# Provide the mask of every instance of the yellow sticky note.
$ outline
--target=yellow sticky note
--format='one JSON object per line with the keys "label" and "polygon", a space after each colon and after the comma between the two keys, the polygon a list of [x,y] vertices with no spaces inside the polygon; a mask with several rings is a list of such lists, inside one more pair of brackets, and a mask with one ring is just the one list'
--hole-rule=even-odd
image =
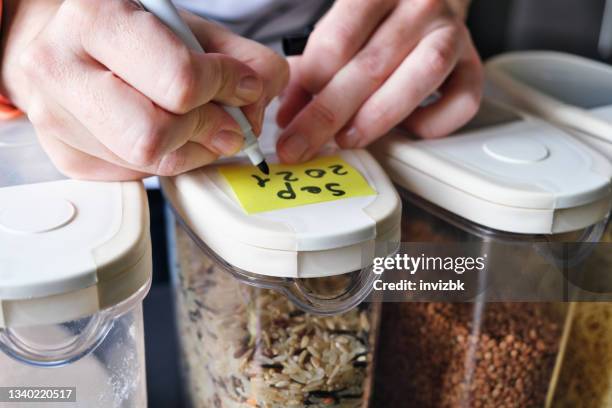
{"label": "yellow sticky note", "polygon": [[270,164],[270,176],[265,175],[252,165],[233,165],[220,167],[219,171],[230,185],[244,210],[249,214],[299,206],[360,196],[376,195],[376,193],[366,180],[354,167],[338,156],[328,156],[317,158],[309,162],[296,165]]}

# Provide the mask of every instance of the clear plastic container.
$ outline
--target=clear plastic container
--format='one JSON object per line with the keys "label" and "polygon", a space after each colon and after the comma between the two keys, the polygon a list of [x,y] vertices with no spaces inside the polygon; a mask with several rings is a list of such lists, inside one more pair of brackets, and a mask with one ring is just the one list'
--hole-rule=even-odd
{"label": "clear plastic container", "polygon": [[31,125],[27,120],[20,119],[9,121],[4,121],[0,129],[0,186],[4,187],[8,186],[12,186],[60,180],[65,178],[57,171],[37,141]]}
{"label": "clear plastic container", "polygon": [[[260,407],[273,408],[296,407],[368,407],[373,379],[372,367],[381,305],[363,303],[339,314],[324,316],[303,312],[281,291],[264,288],[235,277],[232,268],[205,249],[190,236],[182,225],[176,224],[170,233],[173,270],[172,274],[185,385],[192,407]],[[344,293],[353,277],[340,276],[308,280],[316,287],[318,294],[327,293],[330,299],[338,293]]]}
{"label": "clear plastic container", "polygon": [[[553,52],[530,51],[505,54],[495,58],[487,63],[488,74],[492,81],[491,92],[517,108],[557,124],[612,160],[612,66],[575,55]],[[558,373],[553,379],[554,397],[549,405],[555,407],[575,407],[602,408],[612,406],[612,305],[609,291],[594,290],[583,293],[587,298],[572,305],[568,317],[567,338]],[[603,285],[608,282],[612,263],[612,227],[610,223],[601,240],[603,243],[594,254],[591,281]]]}
{"label": "clear plastic container", "polygon": [[603,408],[612,406],[612,343],[610,339],[612,335],[612,304],[608,302],[577,302],[572,305],[570,323],[571,325],[563,355],[559,373],[553,382],[554,386],[554,395],[551,406],[562,408]]}
{"label": "clear plastic container", "polygon": [[[150,281],[128,299],[115,306],[91,316],[54,324],[32,325],[0,330],[0,385],[8,387],[45,387],[74,388],[75,402],[54,402],[52,406],[63,407],[105,408],[110,407],[147,407],[142,301],[149,289]],[[0,402],[1,407],[17,407],[25,404],[17,402]]]}
{"label": "clear plastic container", "polygon": [[561,273],[577,271],[602,237],[612,201],[610,182],[612,168],[608,160],[561,130],[534,119],[527,119],[492,101],[486,100],[476,118],[453,136],[440,140],[415,141],[398,134],[390,135],[375,146],[376,156],[399,187],[403,202],[402,242],[436,246],[443,250],[458,249],[461,257],[471,250],[486,257],[485,268],[464,276],[464,282],[475,284],[476,291],[465,294],[413,297],[410,302],[384,303],[376,370],[375,406],[403,406],[465,408],[552,407],[558,376],[562,368],[574,307],[563,300],[581,289],[580,275]]}
{"label": "clear plastic container", "polygon": [[[331,175],[333,169],[342,169],[337,176],[361,177],[372,189],[372,193],[321,202],[249,212],[238,201],[235,186],[223,175],[227,162],[161,181],[168,203],[168,239],[185,386],[192,407],[260,408],[315,407],[369,407],[372,393],[374,351],[376,346],[380,307],[363,302],[372,291],[373,274],[370,269],[376,256],[386,256],[397,250],[400,232],[401,203],[393,185],[373,158],[364,149],[331,153],[303,166],[280,166],[272,155],[268,156],[271,170],[268,182],[306,194],[321,193],[313,184],[312,176]],[[239,183],[247,184],[263,177],[250,163],[231,168],[244,171]],[[279,198],[276,189],[260,190],[261,185],[253,184],[255,194],[265,191],[260,200]],[[335,181],[348,190],[357,183],[340,178]],[[308,186],[300,188],[297,182],[307,182]]]}
{"label": "clear plastic container", "polygon": [[0,390],[0,407],[22,407],[46,403],[58,407],[135,407],[147,406],[142,302],[150,287],[152,266],[147,198],[142,182],[110,183],[69,180],[59,174],[36,141],[34,129],[26,119],[0,123],[0,386],[7,387]]}
{"label": "clear plastic container", "polygon": [[[575,302],[570,309],[570,326],[559,372],[554,381],[554,396],[551,407],[567,408],[603,408],[612,406],[612,302],[606,301],[597,302]],[[600,269],[604,276],[609,274],[612,264],[612,223],[609,224],[602,238],[604,245],[597,261]]]}
{"label": "clear plastic container", "polygon": [[[375,406],[402,406],[403,400],[420,407],[542,407],[549,397],[550,386],[559,357],[558,352],[563,345],[568,306],[564,303],[488,302],[477,299],[469,303],[453,302],[449,300],[445,302],[390,302],[384,304],[376,372]],[[449,242],[480,242],[491,258],[495,258],[488,243],[497,239],[505,241],[510,239],[538,241],[538,237],[506,234],[475,225],[408,194],[403,194],[405,211],[402,223],[402,242],[444,243]],[[520,264],[521,260],[505,256],[496,259]],[[496,264],[489,264],[487,269],[494,269]]]}

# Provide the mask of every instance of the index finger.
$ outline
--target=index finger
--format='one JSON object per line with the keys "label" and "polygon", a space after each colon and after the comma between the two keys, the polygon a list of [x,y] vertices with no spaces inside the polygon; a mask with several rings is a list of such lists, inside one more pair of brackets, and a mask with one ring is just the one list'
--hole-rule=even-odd
{"label": "index finger", "polygon": [[285,87],[289,78],[289,67],[287,61],[271,49],[259,43],[237,35],[228,30],[213,23],[206,21],[188,13],[184,13],[183,17],[190,26],[196,37],[205,49],[211,52],[216,52],[228,55],[246,64],[256,72],[263,82],[263,91],[259,100],[253,105],[246,106],[243,110],[251,123],[256,133],[260,132],[261,125],[264,109],[272,99],[278,95]]}
{"label": "index finger", "polygon": [[69,0],[62,7],[63,21],[76,20],[76,25],[87,29],[75,28],[79,41],[85,52],[165,110],[180,114],[185,113],[212,100],[238,106],[249,104],[258,100],[262,91],[262,84],[255,71],[243,63],[226,55],[201,53],[192,51],[168,28],[152,14],[125,0],[109,0],[93,6],[90,1]]}
{"label": "index finger", "polygon": [[314,94],[318,93],[333,77],[363,46],[378,26],[396,4],[398,0],[384,0],[380,1],[364,0],[340,0],[335,2],[333,6],[317,25],[310,37],[301,59],[299,69],[301,85],[308,91]]}

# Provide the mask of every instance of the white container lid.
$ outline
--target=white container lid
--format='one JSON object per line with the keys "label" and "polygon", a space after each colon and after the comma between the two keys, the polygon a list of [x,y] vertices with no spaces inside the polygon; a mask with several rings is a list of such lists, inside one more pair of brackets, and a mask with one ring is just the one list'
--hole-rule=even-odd
{"label": "white container lid", "polygon": [[[64,322],[88,316],[113,306],[128,298],[146,285],[151,275],[151,250],[147,198],[141,182],[118,183],[85,182],[64,179],[54,170],[38,147],[32,126],[24,120],[0,124],[0,155],[12,160],[9,177],[0,176],[0,328]],[[33,167],[29,160],[35,156],[38,162]],[[23,168],[16,167],[20,161],[25,163]]]}
{"label": "white container lid", "polygon": [[373,146],[372,151],[394,181],[404,188],[447,210],[478,224],[501,231],[530,234],[553,234],[583,229],[604,219],[610,211],[612,166],[608,160],[561,130],[537,120],[523,120],[519,117],[508,120],[508,111],[501,110],[503,119],[498,121],[500,108],[487,101],[472,123],[490,123],[480,127],[469,126],[450,137],[434,140],[415,140],[397,131],[383,138]]}
{"label": "white container lid", "polygon": [[485,66],[490,85],[487,90],[492,97],[512,105],[515,109],[528,112],[562,127],[612,160],[612,66],[575,55],[549,51],[523,51],[503,54],[489,60]]}
{"label": "white container lid", "polygon": [[[368,195],[249,214],[242,208],[232,189],[219,170],[224,164],[206,167],[177,177],[161,179],[161,183],[165,194],[177,214],[193,233],[227,263],[238,269],[263,276],[291,278],[308,278],[332,276],[359,270],[370,265],[379,247],[389,242],[399,243],[400,237],[401,202],[392,184],[382,169],[367,151],[363,150],[334,152],[360,173],[375,191],[376,195]],[[269,163],[275,163],[274,157],[267,156]]]}

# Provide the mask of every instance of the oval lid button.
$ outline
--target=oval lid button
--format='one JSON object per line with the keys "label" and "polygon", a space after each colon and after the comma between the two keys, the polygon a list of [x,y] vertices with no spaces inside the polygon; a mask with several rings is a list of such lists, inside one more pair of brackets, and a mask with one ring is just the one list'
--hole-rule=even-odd
{"label": "oval lid button", "polygon": [[59,198],[46,198],[32,202],[22,203],[13,202],[6,206],[0,206],[0,228],[7,230],[8,232],[20,234],[28,234],[43,233],[61,228],[70,223],[74,218],[76,214],[76,208],[70,201]]}
{"label": "oval lid button", "polygon": [[537,141],[530,139],[525,139],[506,137],[491,139],[483,145],[483,150],[490,156],[498,160],[510,163],[521,164],[535,163],[546,159],[549,155],[549,150],[545,145]]}

